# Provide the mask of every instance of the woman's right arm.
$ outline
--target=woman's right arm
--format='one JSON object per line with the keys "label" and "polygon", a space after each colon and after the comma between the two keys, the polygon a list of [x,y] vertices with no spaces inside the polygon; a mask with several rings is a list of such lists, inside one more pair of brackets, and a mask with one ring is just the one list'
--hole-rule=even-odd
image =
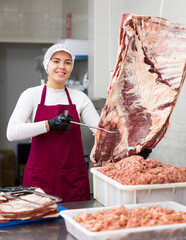
{"label": "woman's right arm", "polygon": [[23,92],[18,100],[18,101],[12,114],[8,123],[7,132],[7,137],[9,141],[18,141],[28,139],[33,137],[47,132],[46,125],[45,121],[35,122],[36,123],[29,122],[29,120],[33,112],[34,108],[34,98],[30,90],[27,90]]}

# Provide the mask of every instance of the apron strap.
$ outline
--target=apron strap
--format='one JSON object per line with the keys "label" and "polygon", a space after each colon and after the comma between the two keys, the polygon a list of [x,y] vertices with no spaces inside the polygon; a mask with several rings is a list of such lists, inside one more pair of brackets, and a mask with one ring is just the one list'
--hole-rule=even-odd
{"label": "apron strap", "polygon": [[65,88],[65,89],[67,96],[69,104],[70,105],[72,105],[72,102],[68,91],[66,87]]}
{"label": "apron strap", "polygon": [[46,83],[43,88],[41,99],[41,100],[40,104],[43,105],[44,105],[45,101],[46,93]]}

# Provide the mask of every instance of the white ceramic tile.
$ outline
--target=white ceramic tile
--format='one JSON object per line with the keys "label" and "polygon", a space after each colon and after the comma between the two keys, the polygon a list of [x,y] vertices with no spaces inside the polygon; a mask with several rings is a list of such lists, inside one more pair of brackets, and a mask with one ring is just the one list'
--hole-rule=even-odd
{"label": "white ceramic tile", "polygon": [[186,112],[186,107],[178,105],[176,105],[174,109],[171,117],[171,121],[177,124],[179,124],[184,125],[186,122],[186,117],[185,110]]}
{"label": "white ceramic tile", "polygon": [[186,78],[185,81],[182,87],[180,92],[179,99],[185,98],[184,99],[185,101],[186,95]]}
{"label": "white ceramic tile", "polygon": [[96,32],[102,33],[106,32],[110,32],[111,28],[111,22],[110,22],[111,20],[109,14],[104,14],[104,18],[102,15],[103,14],[97,14],[95,24]]}
{"label": "white ceramic tile", "polygon": [[168,143],[170,147],[174,147],[179,148],[181,143],[180,132],[181,131],[174,131],[174,129],[168,129],[167,131],[166,138],[168,141]]}
{"label": "white ceramic tile", "polygon": [[[101,13],[110,12],[111,10],[111,6],[110,8],[111,4],[110,6],[111,2],[111,0],[94,0],[95,4],[95,9],[96,13],[103,12]],[[104,16],[105,15],[101,16],[104,17]]]}
{"label": "white ceramic tile", "polygon": [[[57,38],[61,37],[62,23],[62,0],[56,0],[52,1],[46,0],[16,0],[14,1],[9,0],[5,1],[2,1],[1,23],[0,26],[1,31],[0,32],[1,40],[7,39],[7,41],[19,41],[21,42],[29,40],[29,42],[34,42],[38,40],[39,42],[42,38],[45,42],[46,35],[43,29],[47,28],[47,32],[53,34],[53,38],[58,39]],[[56,32],[53,28],[57,28]],[[37,32],[38,36],[35,35]],[[51,28],[53,29],[50,31]]]}
{"label": "white ceramic tile", "polygon": [[66,36],[66,15],[69,13],[73,14],[72,15],[72,38],[81,39],[88,39],[88,20],[87,22],[88,16],[88,0],[80,0],[76,1],[70,0],[69,1],[65,0],[63,2],[63,9],[62,13],[63,13],[64,24],[63,29],[64,29],[63,34],[64,39]]}
{"label": "white ceramic tile", "polygon": [[109,34],[107,33],[101,32],[103,33],[99,32],[96,35],[96,52],[99,54],[106,53],[108,56],[109,52],[110,46],[110,41]]}
{"label": "white ceramic tile", "polygon": [[5,12],[17,12],[18,10],[18,1],[20,0],[13,0],[15,1],[9,0],[5,0],[7,1],[2,1],[1,4],[1,9]]}
{"label": "white ceramic tile", "polygon": [[5,30],[6,28],[11,29],[15,29],[15,30],[17,29],[18,21],[18,13],[16,12],[3,12],[3,26],[2,26]]}
{"label": "white ceramic tile", "polygon": [[47,12],[47,13],[51,12],[55,13],[62,12],[62,0],[52,0],[54,1],[46,0],[17,0],[18,2],[18,10],[22,12],[40,12],[42,13]]}
{"label": "white ceramic tile", "polygon": [[183,148],[186,150],[186,130],[184,133],[183,129],[181,132],[180,130],[180,145],[184,147]]}
{"label": "white ceramic tile", "polygon": [[110,73],[109,64],[109,55],[105,53],[106,54],[102,53],[104,54],[97,54],[96,57],[97,60],[95,64],[96,70],[96,74],[102,72],[100,73],[105,73],[103,74],[107,75],[107,80],[105,81],[108,81],[109,73]]}
{"label": "white ceramic tile", "polygon": [[96,84],[94,86],[94,90],[95,92],[94,97],[97,98],[105,98],[109,95],[107,94],[108,82],[108,78],[106,74],[104,73],[97,73],[95,77],[97,78]]}
{"label": "white ceramic tile", "polygon": [[17,8],[18,6],[18,11],[21,12],[34,12],[35,9],[34,8],[35,1],[34,0],[28,1],[30,0],[18,0],[18,4]]}

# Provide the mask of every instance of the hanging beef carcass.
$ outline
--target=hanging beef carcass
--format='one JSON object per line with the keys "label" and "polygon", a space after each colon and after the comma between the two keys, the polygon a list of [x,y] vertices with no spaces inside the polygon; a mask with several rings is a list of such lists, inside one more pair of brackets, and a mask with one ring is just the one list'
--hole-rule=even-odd
{"label": "hanging beef carcass", "polygon": [[162,138],[166,132],[168,127],[169,119],[175,105],[180,89],[183,84],[186,73],[186,26],[182,24],[177,24],[162,18],[123,14],[120,30],[118,55],[116,64],[108,91],[108,96],[100,118],[99,127],[111,130],[115,130],[118,132],[112,134],[98,130],[95,136],[95,141],[90,158],[94,165],[104,165],[108,162],[116,162],[126,157],[137,154],[144,149],[153,149]]}

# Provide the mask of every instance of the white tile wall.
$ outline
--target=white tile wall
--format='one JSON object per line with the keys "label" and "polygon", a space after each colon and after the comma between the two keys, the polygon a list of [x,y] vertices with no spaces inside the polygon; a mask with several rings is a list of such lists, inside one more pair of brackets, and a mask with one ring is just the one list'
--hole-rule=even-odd
{"label": "white tile wall", "polygon": [[109,83],[110,79],[109,69],[110,63],[110,55],[109,51],[110,47],[110,37],[111,29],[110,31],[111,23],[110,25],[111,15],[111,0],[95,0],[93,1],[89,0],[89,42],[93,44],[90,45],[89,60],[89,70],[94,73],[89,75],[89,81],[90,83],[89,88],[89,92],[91,97],[102,97],[102,98],[107,96],[107,87]]}
{"label": "white tile wall", "polygon": [[66,38],[66,15],[69,13],[73,14],[72,15],[72,38],[77,39],[88,39],[88,20],[87,22],[88,16],[88,0],[63,0],[63,13],[62,11],[63,17],[63,38]]}
{"label": "white tile wall", "polygon": [[[107,92],[106,90],[110,81],[110,73],[114,68],[116,62],[118,43],[119,28],[121,23],[122,13],[130,13],[142,15],[156,16],[160,16],[160,12],[161,0],[93,0],[89,0],[89,41],[90,45],[89,58],[89,73],[90,88],[89,93],[94,97],[107,97]],[[170,119],[170,125],[165,136],[155,148],[150,156],[153,158],[168,164],[173,164],[179,166],[186,166],[186,87],[186,83],[184,83],[175,108]],[[162,13],[162,17],[175,22],[186,24],[186,15],[185,11],[186,7],[186,0],[164,0],[164,5]]]}
{"label": "white tile wall", "polygon": [[34,42],[43,43],[51,43],[55,42],[62,37],[62,0],[52,0],[54,1],[46,0],[5,0],[0,0],[0,42],[25,42],[30,43]]}

